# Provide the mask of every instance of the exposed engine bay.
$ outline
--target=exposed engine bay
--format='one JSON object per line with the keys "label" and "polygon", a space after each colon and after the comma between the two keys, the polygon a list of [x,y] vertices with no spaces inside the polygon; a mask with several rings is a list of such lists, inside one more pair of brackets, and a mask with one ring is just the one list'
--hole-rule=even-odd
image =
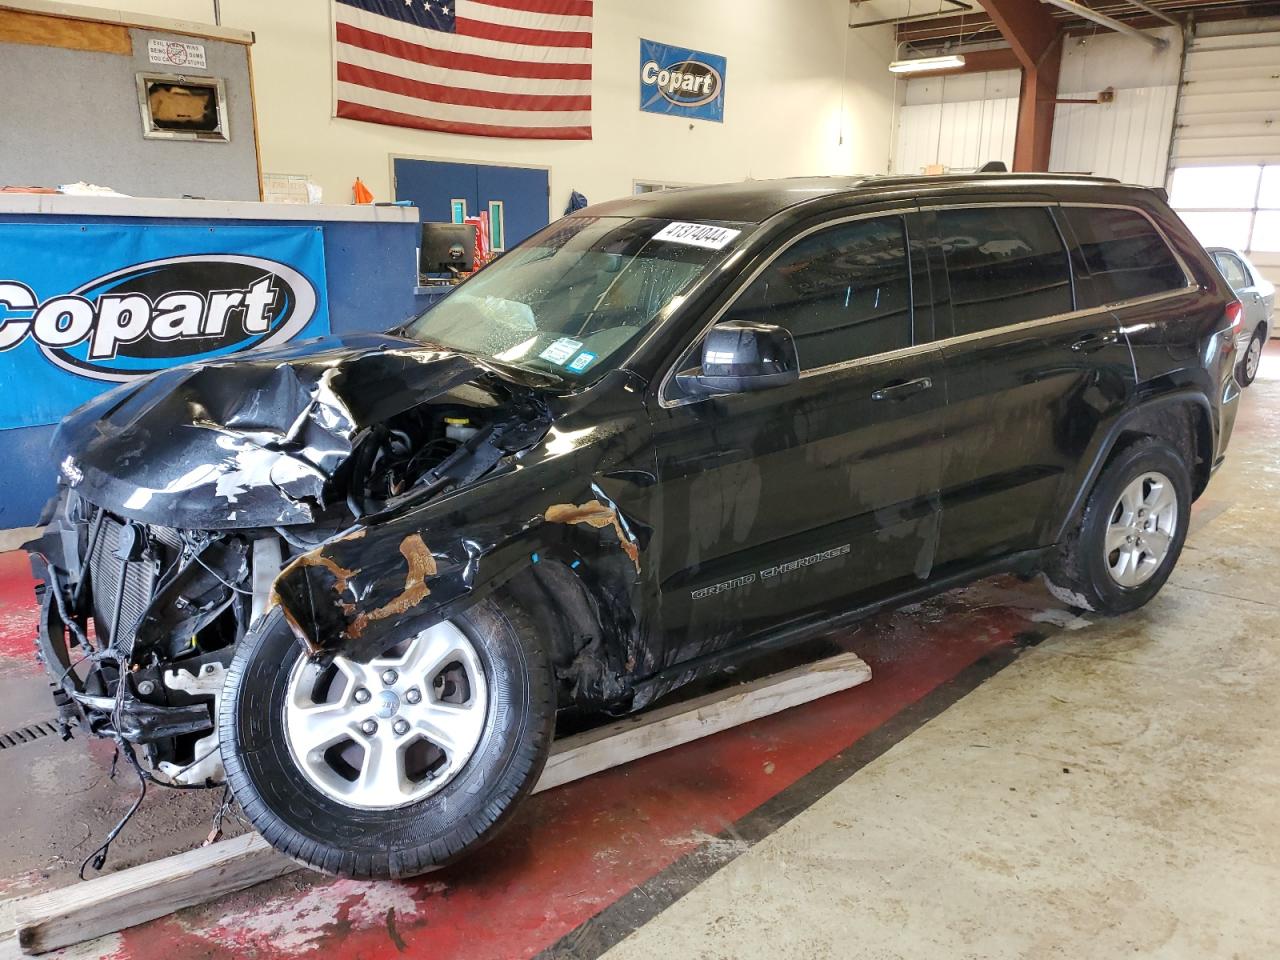
{"label": "exposed engine bay", "polygon": [[[210,398],[193,396],[188,382],[186,438],[202,442],[179,452],[208,464],[183,491],[168,478],[157,486],[169,500],[138,486],[126,493],[116,479],[93,483],[94,460],[114,465],[155,406],[124,390],[106,412],[94,408],[90,442],[62,460],[64,491],[50,507],[45,536],[28,546],[41,600],[40,652],[51,678],[65,737],[74,728],[115,741],[131,760],[136,748],[156,782],[182,787],[215,786],[223,779],[216,724],[223,681],[237,643],[269,606],[273,581],[292,559],[370,519],[449,493],[503,467],[545,433],[547,420],[536,399],[490,373],[454,364],[442,384],[411,382],[414,369],[439,371],[441,364],[401,363],[385,348],[326,365],[316,378],[299,364],[270,363],[280,396],[296,399],[274,410],[244,409],[227,397],[214,398],[226,407],[213,424]],[[390,378],[405,408],[368,424],[336,388],[338,371],[368,399],[362,374]],[[234,519],[238,526],[193,530],[181,522],[212,510]],[[83,424],[68,421],[64,446],[82,440]],[[267,494],[245,488],[246,474],[264,475]],[[294,485],[276,482],[281,477],[315,477],[316,483]],[[147,521],[163,510],[173,525]],[[243,395],[245,406],[262,403],[260,395]],[[210,488],[225,502],[206,503]]]}

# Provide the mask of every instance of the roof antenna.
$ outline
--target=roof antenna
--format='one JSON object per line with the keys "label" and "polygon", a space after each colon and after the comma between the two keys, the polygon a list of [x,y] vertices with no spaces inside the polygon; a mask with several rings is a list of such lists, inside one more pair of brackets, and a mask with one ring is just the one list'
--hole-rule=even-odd
{"label": "roof antenna", "polygon": [[1007,173],[1008,169],[1005,162],[998,160],[989,161],[981,166],[978,171],[980,173]]}

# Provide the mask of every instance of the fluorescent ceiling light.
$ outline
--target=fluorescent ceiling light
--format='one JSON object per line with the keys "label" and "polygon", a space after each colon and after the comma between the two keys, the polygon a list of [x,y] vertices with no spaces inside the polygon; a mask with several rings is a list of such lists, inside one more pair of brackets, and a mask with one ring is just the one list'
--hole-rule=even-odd
{"label": "fluorescent ceiling light", "polygon": [[963,55],[945,55],[941,56],[899,60],[891,62],[888,68],[892,73],[909,73],[935,71],[959,68],[965,66],[965,59]]}

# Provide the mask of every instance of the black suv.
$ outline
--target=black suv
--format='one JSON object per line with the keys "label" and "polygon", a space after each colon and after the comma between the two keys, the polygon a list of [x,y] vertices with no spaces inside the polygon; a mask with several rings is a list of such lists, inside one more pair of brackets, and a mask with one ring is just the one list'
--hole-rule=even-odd
{"label": "black suv", "polygon": [[1166,581],[1185,539],[1190,507],[1221,460],[1236,413],[1235,340],[1241,312],[1215,266],[1156,190],[1066,176],[999,175],[926,179],[801,179],[674,191],[601,204],[557,221],[476,275],[423,315],[385,335],[348,336],[162,373],[103,396],[68,418],[56,442],[64,487],[30,553],[41,584],[41,645],[65,719],[116,740],[142,776],[184,785],[226,782],[269,842],[315,868],[356,876],[404,876],[448,861],[487,837],[535,783],[547,754],[557,710],[636,711],[679,684],[762,651],[996,571],[1043,572],[1056,595],[1076,606],[1114,614],[1144,605]]}

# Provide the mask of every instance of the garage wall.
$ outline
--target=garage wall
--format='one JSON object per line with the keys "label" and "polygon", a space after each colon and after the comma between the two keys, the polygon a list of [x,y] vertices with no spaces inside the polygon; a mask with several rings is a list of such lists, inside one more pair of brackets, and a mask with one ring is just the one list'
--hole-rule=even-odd
{"label": "garage wall", "polygon": [[[1056,107],[1050,170],[1108,176],[1135,183],[1163,186],[1179,76],[1181,34],[1173,27],[1149,31],[1170,41],[1162,52],[1145,42],[1102,30],[1088,36],[1066,39],[1058,95],[1063,98],[1091,98],[1109,86],[1116,91],[1111,104],[1060,104]],[[928,163],[941,163],[953,169],[969,170],[992,158],[1011,163],[1020,71],[1002,71],[945,78],[918,77],[905,81],[894,166],[896,172],[917,173]],[[1007,117],[998,137],[991,136],[992,117]],[[972,144],[982,144],[988,155],[972,149]],[[931,103],[938,117],[922,108]]]}
{"label": "garage wall", "polygon": [[143,138],[135,77],[138,72],[174,73],[149,62],[147,51],[149,39],[172,39],[174,35],[136,28],[126,31],[133,50],[128,54],[0,42],[0,127],[22,142],[22,149],[0,150],[0,184],[53,186],[83,180],[108,185],[127,194],[175,198],[190,195],[212,199],[258,200],[259,191],[247,52],[244,44],[208,38],[187,38],[205,47],[208,68],[185,68],[193,76],[219,76],[226,81],[227,115],[230,142],[198,142]]}
{"label": "garage wall", "polygon": [[[406,130],[331,118],[330,20],[324,0],[221,0],[222,24],[256,33],[253,57],[264,172],[309,175],[324,188],[326,202],[346,202],[358,174],[380,200],[391,196],[389,155],[550,167],[552,215],[559,215],[574,188],[594,202],[630,193],[635,181],[701,183],[802,174],[886,172],[890,147],[894,81],[886,69],[894,50],[890,28],[848,31],[848,0],[806,0],[802,3],[779,3],[775,0],[710,0],[681,4],[650,4],[624,0],[595,0],[593,142],[508,141]],[[701,49],[728,57],[726,116],[724,124],[690,121],[639,112],[639,41],[642,37]],[[213,3],[190,0],[94,0],[100,7],[127,7],[142,14],[210,20]]]}
{"label": "garage wall", "polygon": [[1020,79],[1020,71],[1012,70],[954,76],[920,77],[902,82],[902,100],[897,125],[893,172],[903,174],[920,174],[928,165],[941,164],[950,170],[960,172],[974,170],[989,161],[1000,160],[1012,165]]}

